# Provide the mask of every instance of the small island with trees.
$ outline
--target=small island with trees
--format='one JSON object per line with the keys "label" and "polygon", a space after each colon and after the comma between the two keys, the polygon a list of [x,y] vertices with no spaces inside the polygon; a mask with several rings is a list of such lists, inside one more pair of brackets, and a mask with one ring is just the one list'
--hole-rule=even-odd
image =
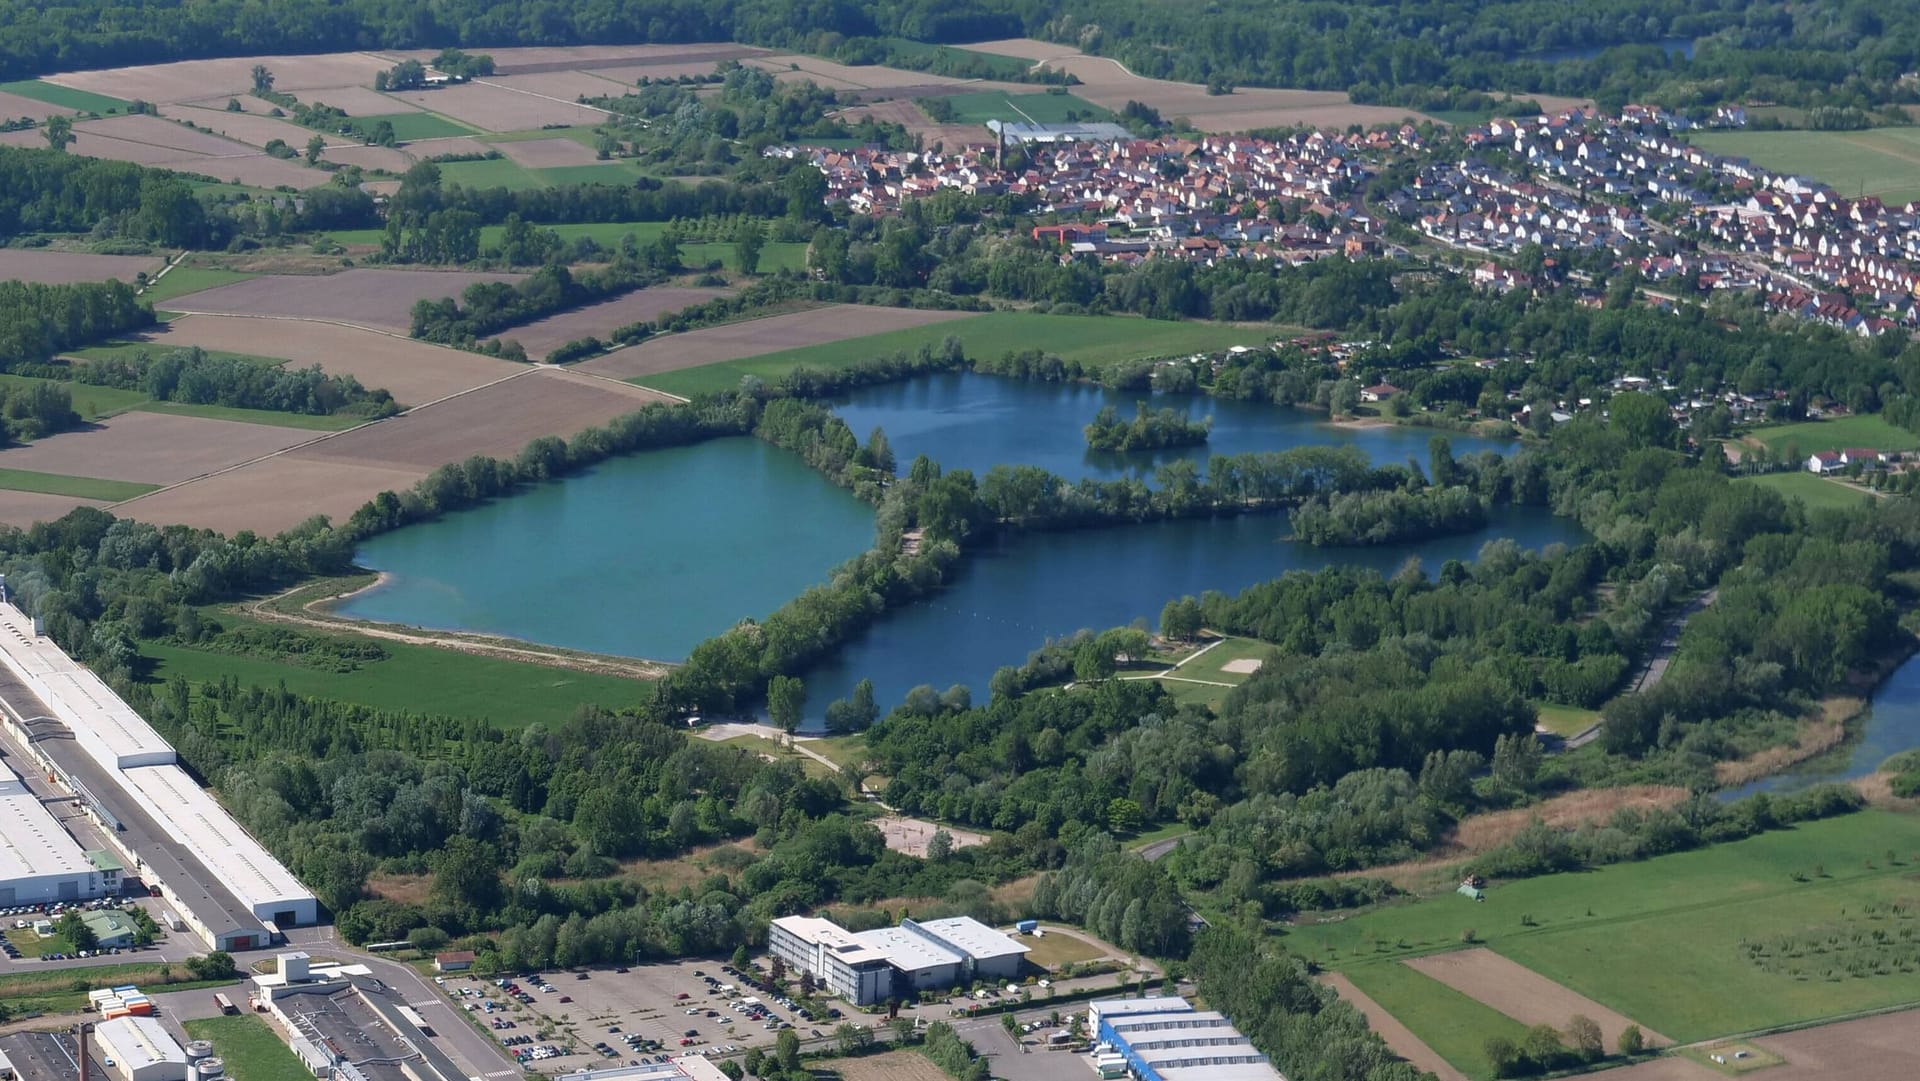
{"label": "small island with trees", "polygon": [[1144,402],[1138,402],[1133,420],[1122,421],[1113,406],[1102,407],[1092,422],[1083,428],[1089,449],[1101,451],[1118,451],[1155,450],[1206,444],[1209,438],[1212,418],[1191,422],[1183,411],[1167,408],[1149,411]]}

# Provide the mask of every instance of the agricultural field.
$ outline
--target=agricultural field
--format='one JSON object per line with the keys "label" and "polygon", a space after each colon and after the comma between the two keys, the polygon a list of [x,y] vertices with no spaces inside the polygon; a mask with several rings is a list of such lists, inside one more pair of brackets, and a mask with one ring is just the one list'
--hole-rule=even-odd
{"label": "agricultural field", "polygon": [[183,1023],[188,1035],[195,1039],[211,1041],[234,1081],[271,1081],[276,1078],[301,1076],[306,1067],[262,1019],[250,1015],[187,1020]]}
{"label": "agricultural field", "polygon": [[[1071,316],[1013,312],[917,314],[945,317],[850,338],[857,316],[803,313],[664,337],[609,356],[602,370],[627,377],[643,376],[646,385],[684,396],[734,387],[745,374],[774,379],[799,366],[833,370],[864,359],[899,351],[912,352],[925,342],[938,346],[949,334],[961,339],[969,356],[996,358],[1008,352],[1034,348],[1089,365],[1224,349],[1231,345],[1260,345],[1284,331],[1276,327],[1241,327],[1216,323],[1160,321],[1124,316]],[[766,345],[782,342],[797,343],[799,347],[767,352]],[[814,330],[814,338],[796,332],[802,325]],[[716,348],[723,338],[732,351]]]}
{"label": "agricultural field", "polygon": [[[1689,1042],[1893,1005],[1920,997],[1920,818],[1869,810],[1706,849],[1593,871],[1490,885],[1479,904],[1452,893],[1380,908],[1335,923],[1297,925],[1288,935],[1290,948],[1365,985],[1373,969],[1457,948],[1467,936],[1499,956],[1678,1041]],[[1685,979],[1648,979],[1653,972],[1686,973]],[[1427,1041],[1445,1038],[1407,1021]],[[1492,987],[1475,997],[1490,1001],[1499,993]]]}
{"label": "agricultural field", "polygon": [[157,485],[81,476],[63,475],[11,468],[0,468],[0,489],[30,493],[72,497],[79,499],[107,502],[119,501],[154,490]]}
{"label": "agricultural field", "polygon": [[1892,424],[1876,413],[1832,419],[1757,428],[1747,433],[1746,438],[1759,441],[1778,455],[1793,450],[1803,465],[1806,457],[1815,453],[1851,448],[1897,451],[1920,447],[1920,436]]}
{"label": "agricultural field", "polygon": [[952,107],[955,123],[985,124],[989,120],[1051,124],[1068,122],[1070,112],[1077,121],[1104,121],[1113,119],[1113,114],[1107,109],[1073,95],[1044,93],[1007,94],[987,92],[948,96],[944,100]]}
{"label": "agricultural field", "polygon": [[[311,433],[292,428],[136,410],[106,418],[91,427],[54,434],[27,444],[0,451],[0,465],[13,469],[152,485],[175,484],[312,439]],[[130,498],[139,492],[130,492],[116,498]]]}
{"label": "agricultural field", "polygon": [[203,267],[180,264],[166,271],[140,294],[142,298],[159,308],[167,302],[182,296],[251,279],[257,275],[223,268]]}
{"label": "agricultural field", "polygon": [[385,120],[392,126],[396,139],[402,142],[439,138],[450,138],[475,135],[478,130],[433,113],[422,111],[405,111],[357,118],[364,124],[371,125]]}
{"label": "agricultural field", "polygon": [[[1493,1077],[1493,1070],[1484,1050],[1487,1039],[1499,1037],[1519,1043],[1526,1035],[1526,1026],[1467,995],[1403,964],[1361,966],[1344,973],[1354,986],[1390,1015],[1449,1065],[1476,1081]],[[1406,1054],[1389,1040],[1396,1053]]]}
{"label": "agricultural field", "polygon": [[720,288],[687,288],[656,286],[639,290],[595,304],[561,313],[505,331],[499,337],[520,342],[530,359],[543,360],[555,348],[567,342],[593,336],[604,338],[617,328],[727,295],[733,290]]}
{"label": "agricultural field", "polygon": [[[144,392],[61,381],[59,385],[68,390],[76,413],[85,421],[92,421],[137,407],[148,401],[148,397]],[[9,374],[0,374],[0,385],[19,386],[31,386],[46,381],[33,377]]]}
{"label": "agricultural field", "polygon": [[523,275],[495,272],[420,271],[379,268],[355,268],[328,275],[264,275],[169,300],[169,310],[186,313],[314,320],[405,334],[411,326],[411,310],[418,301],[460,296],[466,288],[477,283],[518,283]]}
{"label": "agricultural field", "polygon": [[163,266],[160,256],[118,256],[28,248],[0,248],[0,280],[18,280],[46,284],[64,284],[107,281],[112,278],[133,284],[140,273],[154,274]]}
{"label": "agricultural field", "polygon": [[537,129],[547,125],[594,124],[607,115],[605,111],[572,102],[520,92],[481,80],[460,85],[429,89],[390,92],[387,96],[400,102],[438,114],[485,131],[502,132]]}
{"label": "agricultural field", "polygon": [[[0,91],[13,96],[43,103],[66,111],[107,115],[124,112],[130,107],[130,101],[119,98],[62,85],[46,80],[24,80],[0,83]],[[23,110],[19,112],[9,111],[7,115],[36,115]]]}
{"label": "agricultural field", "polygon": [[1876,196],[1893,205],[1920,198],[1920,128],[1877,128],[1860,131],[1750,131],[1699,133],[1692,140],[1713,153],[1745,157],[1761,167],[1823,181],[1845,197]]}
{"label": "agricultural field", "polygon": [[[231,675],[243,685],[284,686],[295,693],[396,711],[419,711],[426,702],[431,713],[480,719],[504,729],[517,730],[533,723],[560,723],[587,704],[616,705],[632,702],[648,690],[640,681],[473,654],[459,650],[341,633],[334,636],[359,644],[376,643],[388,656],[347,672],[337,672],[263,657],[239,655],[156,641],[141,642],[141,655],[154,664],[147,678],[160,683],[178,676],[196,684],[215,683]],[[228,628],[267,626],[222,611],[210,615]]]}
{"label": "agricultural field", "polygon": [[1855,507],[1873,496],[1837,480],[1819,476],[1803,471],[1740,477],[1735,483],[1750,484],[1774,490],[1789,498],[1801,500],[1809,510],[1844,509]]}
{"label": "agricultural field", "polygon": [[[820,348],[852,339],[866,341],[868,336],[891,337],[893,332],[916,333],[936,325],[973,318],[974,313],[913,310],[850,305],[835,305],[751,319],[655,338],[582,364],[582,370],[617,378],[645,378],[646,385],[684,395],[736,386],[743,374],[782,374],[801,361],[722,363],[760,357],[795,342]],[[867,355],[856,346],[821,348],[828,366],[840,366]],[[676,379],[662,379],[659,374],[703,367],[698,373],[687,372]]]}

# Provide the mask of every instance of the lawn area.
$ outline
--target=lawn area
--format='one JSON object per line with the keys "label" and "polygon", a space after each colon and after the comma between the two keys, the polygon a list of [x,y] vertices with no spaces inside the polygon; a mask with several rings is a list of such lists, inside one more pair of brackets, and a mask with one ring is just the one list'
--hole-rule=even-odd
{"label": "lawn area", "polygon": [[1850,131],[1750,131],[1697,134],[1693,142],[1714,153],[1744,157],[1765,168],[1824,181],[1848,198],[1869,194],[1897,204],[1920,197],[1920,129],[1897,127]]}
{"label": "lawn area", "polygon": [[1157,681],[1177,703],[1184,705],[1196,705],[1212,711],[1217,711],[1233,688],[1219,686],[1208,683],[1197,683],[1163,679]]}
{"label": "lawn area", "polygon": [[43,938],[31,928],[25,929],[8,928],[4,933],[7,940],[12,943],[24,958],[38,958],[43,954],[52,950],[53,938]]}
{"label": "lawn area", "polygon": [[184,1026],[191,1038],[213,1042],[215,1052],[225,1063],[228,1076],[237,1081],[276,1081],[280,1079],[309,1076],[310,1072],[265,1021],[256,1016],[242,1014],[184,1021]]}
{"label": "lawn area", "polygon": [[[101,360],[130,359],[142,353],[152,354],[158,351],[153,343],[136,341],[119,341],[92,346],[62,354],[62,356],[88,361]],[[202,349],[203,353],[211,359],[237,361],[268,367],[278,367],[288,362],[285,358],[280,358],[218,350]]]}
{"label": "lawn area", "polygon": [[1835,480],[1800,471],[1796,472],[1758,475],[1739,479],[1736,483],[1746,483],[1773,489],[1785,496],[1802,500],[1809,510],[1853,508],[1874,497]]}
{"label": "lawn area", "polygon": [[[799,270],[804,264],[808,244],[801,242],[767,242],[762,248],[756,269],[756,273],[765,274],[780,270]],[[716,260],[731,270],[739,270],[735,244],[727,242],[685,243],[680,245],[682,265],[691,268],[703,267]]]}
{"label": "lawn area", "polygon": [[23,80],[0,83],[0,91],[63,107],[89,112],[107,114],[128,111],[131,103],[121,99],[65,87],[39,80]]}
{"label": "lawn area", "polygon": [[1023,935],[1018,937],[1018,941],[1030,948],[1025,959],[1048,970],[1053,970],[1064,964],[1090,961],[1106,956],[1105,952],[1079,938],[1059,933],[1052,933],[1039,936]]}
{"label": "lawn area", "polygon": [[[140,391],[104,387],[61,381],[58,385],[68,390],[75,410],[86,422],[133,408],[147,401],[149,396]],[[34,377],[0,373],[0,385],[21,386],[43,383],[48,381]]]}
{"label": "lawn area", "polygon": [[[616,707],[631,704],[647,694],[649,688],[639,681],[470,654],[450,649],[378,639],[388,657],[342,674],[264,658],[223,653],[148,640],[140,644],[141,657],[153,662],[147,677],[161,683],[178,675],[194,683],[211,683],[230,675],[244,684],[270,687],[283,684],[294,693],[365,705],[373,708],[479,718],[509,731],[537,722],[560,723],[588,703]],[[228,627],[261,625],[221,611],[213,617]]]}
{"label": "lawn area", "polygon": [[1344,973],[1360,989],[1428,1044],[1441,1057],[1476,1081],[1485,1081],[1496,1076],[1484,1050],[1487,1039],[1504,1036],[1518,1045],[1528,1032],[1523,1024],[1426,975],[1395,961],[1357,967]]}
{"label": "lawn area", "polygon": [[739,387],[741,378],[750,373],[771,381],[800,366],[831,371],[868,358],[896,352],[912,352],[924,343],[938,346],[949,334],[962,340],[969,356],[996,358],[1008,352],[1036,348],[1095,367],[1139,359],[1221,350],[1233,345],[1260,345],[1289,331],[1280,326],[1248,328],[1209,322],[1151,320],[1129,316],[1078,316],[994,311],[969,318],[777,352],[642,378],[646,386],[685,396]]}
{"label": "lawn area", "polygon": [[57,967],[44,969],[16,970],[0,977],[0,1002],[17,1016],[33,1011],[55,1014],[79,1012],[86,1007],[87,990],[134,984],[149,992],[164,989],[170,991],[217,987],[233,988],[234,980],[193,981],[182,965],[153,961],[84,968]]}
{"label": "lawn area", "polygon": [[789,749],[773,739],[753,734],[744,734],[719,741],[723,745],[741,748],[752,752],[757,755],[777,761],[794,761],[801,767],[806,776],[813,778],[829,777],[834,772],[822,763],[797,751]]}
{"label": "lawn area", "polygon": [[844,769],[857,769],[866,759],[867,751],[864,735],[850,735],[807,739],[803,741],[808,749],[836,763]]}
{"label": "lawn area", "polygon": [[61,495],[112,502],[116,502],[156,490],[159,485],[0,468],[0,489]]}
{"label": "lawn area", "polygon": [[1071,94],[1034,93],[1009,95],[997,91],[949,96],[943,99],[952,106],[955,123],[984,123],[990,120],[1044,124],[1067,123],[1070,112],[1078,122],[1113,120],[1112,112]]}
{"label": "lawn area", "polygon": [[424,139],[476,135],[478,131],[450,118],[435,113],[420,111],[405,112],[353,118],[357,122],[369,128],[379,121],[385,120],[392,126],[396,139],[402,142]]}
{"label": "lawn area", "polygon": [[158,401],[146,401],[136,407],[139,411],[191,416],[320,432],[345,430],[369,422],[369,417],[356,414],[316,415],[257,409]]}
{"label": "lawn area", "polygon": [[1756,428],[1746,434],[1779,454],[1793,448],[1803,464],[1806,457],[1816,453],[1851,448],[1860,448],[1887,451],[1905,450],[1920,447],[1920,436],[1892,424],[1875,413],[1834,419]]}
{"label": "lawn area", "polygon": [[253,278],[254,274],[217,268],[197,267],[182,265],[173,268],[141,294],[141,298],[155,305],[188,294]]}
{"label": "lawn area", "polygon": [[1274,646],[1256,639],[1242,638],[1228,638],[1178,668],[1177,675],[1189,678],[1237,684],[1245,682],[1252,673],[1225,671],[1226,666],[1238,661],[1260,661],[1273,652]]}
{"label": "lawn area", "polygon": [[1538,724],[1561,737],[1573,737],[1599,721],[1599,715],[1597,711],[1553,703],[1535,703]]}
{"label": "lawn area", "polygon": [[558,186],[563,185],[594,184],[628,185],[646,173],[637,163],[626,161],[610,161],[605,163],[586,164],[530,170],[532,174],[545,184]]}
{"label": "lawn area", "polygon": [[[1450,892],[1420,901],[1390,905],[1336,922],[1298,926],[1288,935],[1292,950],[1360,981],[1387,962],[1457,947],[1466,928],[1493,950],[1684,1043],[1920,1000],[1920,922],[1920,817],[1868,810],[1714,847],[1581,873],[1493,884],[1478,905]],[[1842,944],[1856,934],[1871,944],[1852,952]],[[1439,1038],[1403,1017],[1425,1039]],[[1748,944],[1764,946],[1765,955],[1749,955]]]}
{"label": "lawn area", "polygon": [[544,186],[541,179],[511,160],[503,157],[495,159],[439,163],[443,184],[457,183],[470,188],[506,188],[510,190],[528,190]]}

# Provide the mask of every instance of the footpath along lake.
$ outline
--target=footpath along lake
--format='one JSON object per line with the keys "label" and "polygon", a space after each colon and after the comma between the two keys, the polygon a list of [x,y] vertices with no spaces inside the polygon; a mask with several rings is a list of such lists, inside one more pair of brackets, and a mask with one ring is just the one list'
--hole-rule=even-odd
{"label": "footpath along lake", "polygon": [[[615,459],[565,481],[373,539],[358,553],[361,565],[388,572],[388,582],[341,605],[342,616],[508,636],[577,649],[662,660],[682,660],[694,645],[745,618],[760,618],[825,577],[833,566],[869,547],[873,538],[872,511],[786,454],[753,439],[736,438]],[[1585,539],[1576,524],[1534,509],[1505,509],[1478,533],[1368,549],[1317,549],[1284,541],[1290,529],[1283,514],[1239,516],[1015,537],[965,559],[951,587],[928,601],[891,614],[805,677],[811,717],[866,676],[889,707],[917,684],[969,684],[981,697],[995,668],[1020,662],[1047,637],[1156,617],[1170,597],[1212,589],[1232,592],[1287,572],[1344,563],[1392,571],[1414,555],[1433,573],[1449,558],[1471,559],[1485,541],[1507,536],[1530,548]],[[877,423],[886,429],[902,468],[923,451],[949,469],[1032,463],[1071,478],[1148,473],[1170,455],[1089,455],[1079,429],[1105,403],[1131,410],[1133,398],[1090,387],[1033,384],[966,373],[871,388],[837,405],[862,440]],[[1148,400],[1216,418],[1212,446],[1183,452],[1197,457],[1327,443],[1359,445],[1377,463],[1425,461],[1430,432],[1397,427],[1337,428],[1304,413],[1262,405],[1173,397]],[[1509,445],[1454,435],[1456,454]]]}

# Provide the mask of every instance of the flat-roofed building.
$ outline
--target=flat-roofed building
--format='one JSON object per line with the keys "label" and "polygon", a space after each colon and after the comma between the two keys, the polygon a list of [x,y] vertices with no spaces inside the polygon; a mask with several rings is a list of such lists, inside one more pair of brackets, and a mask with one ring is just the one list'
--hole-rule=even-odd
{"label": "flat-roofed building", "polygon": [[19,776],[0,764],[0,907],[94,898],[103,892],[105,878],[83,850]]}
{"label": "flat-roofed building", "polygon": [[961,954],[966,960],[967,983],[975,979],[1011,980],[1018,976],[1029,947],[971,917],[962,916],[921,922],[903,920],[902,925],[931,935],[948,948]]}
{"label": "flat-roofed building", "polygon": [[855,936],[861,943],[883,954],[894,971],[894,996],[903,998],[923,990],[948,989],[965,984],[966,957],[937,939],[921,933],[909,919],[900,926],[864,931]]}
{"label": "flat-roofed building", "polygon": [[124,1081],[185,1081],[188,1071],[186,1052],[158,1019],[146,1016],[118,1018],[100,1023],[93,1029],[104,1060],[112,1064],[107,1068]]}
{"label": "flat-roofed building", "polygon": [[772,920],[769,931],[769,952],[793,969],[810,973],[836,994],[857,1005],[869,1005],[884,1000],[893,994],[893,971],[886,953],[876,949],[828,920],[790,915]]}
{"label": "flat-roofed building", "polygon": [[1188,1000],[1173,995],[1146,998],[1102,1000],[1089,1004],[1089,1020],[1098,1040],[1112,1047],[1138,1081],[1285,1081],[1278,1071],[1224,1015],[1214,1011],[1196,1011]]}
{"label": "flat-roofed building", "polygon": [[162,765],[123,770],[127,788],[180,844],[198,855],[213,873],[261,920],[282,928],[312,924],[318,919],[318,900],[199,785],[176,765]]}

